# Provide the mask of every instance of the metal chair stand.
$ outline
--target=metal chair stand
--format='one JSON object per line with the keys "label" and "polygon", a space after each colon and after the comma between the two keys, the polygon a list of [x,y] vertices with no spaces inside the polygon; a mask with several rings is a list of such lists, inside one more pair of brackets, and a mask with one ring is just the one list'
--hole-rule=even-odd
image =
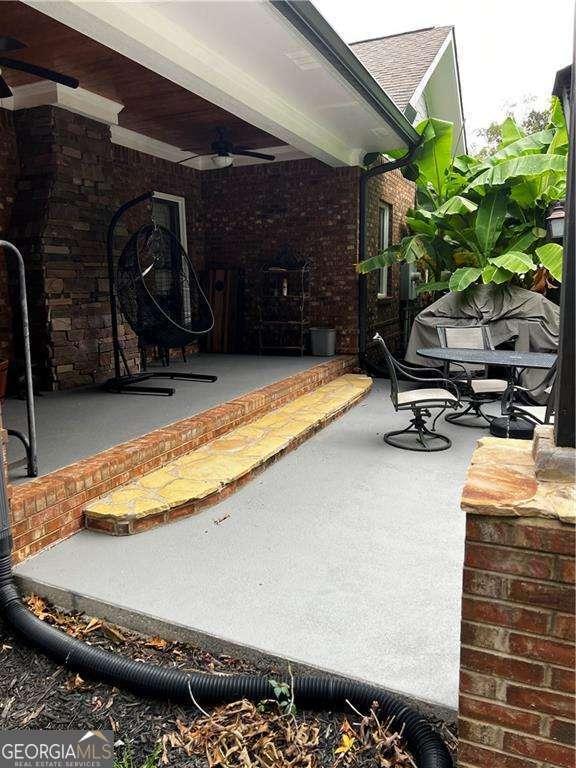
{"label": "metal chair stand", "polygon": [[[444,435],[435,432],[434,425],[432,429],[428,428],[424,417],[428,418],[432,417],[430,411],[423,409],[413,409],[414,417],[410,420],[410,424],[407,428],[386,433],[383,437],[384,442],[393,447],[418,452],[436,452],[446,450],[450,448],[452,443],[451,439]],[[401,435],[414,435],[418,437],[411,443],[408,443],[401,440],[395,440]]]}
{"label": "metal chair stand", "polygon": [[[445,416],[445,420],[451,423],[455,423],[459,426],[478,429],[479,428],[489,428],[494,417],[485,414],[482,410],[482,404],[477,401],[469,401],[464,409],[455,413],[450,413]],[[474,418],[474,422],[465,421],[461,421],[462,417]],[[483,419],[486,423],[480,423]]]}
{"label": "metal chair stand", "polygon": [[[217,382],[217,376],[175,371],[147,371],[145,365],[142,371],[133,373],[130,369],[120,341],[118,322],[117,289],[114,262],[114,243],[116,226],[125,212],[139,203],[151,200],[156,194],[151,190],[125,203],[117,209],[110,222],[107,233],[107,260],[113,348],[114,375],[102,385],[103,390],[112,393],[129,393],[143,395],[173,396],[176,388],[145,385],[142,383],[149,380],[164,379],[211,383]],[[121,362],[126,373],[122,376],[121,369]]]}
{"label": "metal chair stand", "polygon": [[[532,440],[535,427],[539,425],[552,423],[556,399],[555,395],[557,376],[557,363],[555,363],[537,387],[531,389],[512,382],[503,397],[502,404],[502,416],[492,420],[490,426],[490,432],[493,437],[508,438]],[[515,401],[516,395],[527,399],[541,388],[546,388],[549,384],[548,399],[546,406],[530,406],[522,402],[518,403]],[[534,413],[534,411],[542,411],[542,413]]]}
{"label": "metal chair stand", "polygon": [[534,431],[536,423],[516,414],[495,418],[490,422],[490,434],[494,437],[520,439],[529,440],[533,439]]}

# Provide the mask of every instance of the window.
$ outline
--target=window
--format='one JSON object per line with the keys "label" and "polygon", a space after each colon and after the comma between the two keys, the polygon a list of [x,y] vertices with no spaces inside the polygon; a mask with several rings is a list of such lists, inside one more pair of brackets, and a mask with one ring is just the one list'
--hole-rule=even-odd
{"label": "window", "polygon": [[[378,220],[378,254],[390,246],[391,214],[391,205],[382,202],[379,207]],[[390,294],[390,271],[388,267],[380,268],[378,294],[381,297],[388,297]]]}
{"label": "window", "polygon": [[158,192],[154,192],[154,196],[152,202],[152,213],[155,222],[171,231],[180,242],[185,250],[187,250],[186,223],[185,201],[183,197]]}
{"label": "window", "polygon": [[[185,198],[155,191],[152,200],[152,216],[155,223],[169,230],[187,251]],[[177,307],[181,316],[179,321],[185,324],[190,321],[192,309],[191,304],[191,298],[187,283],[189,283],[188,264],[182,264],[179,250],[173,248],[172,265],[172,270],[182,270],[187,278],[186,283],[182,284],[182,297],[176,297],[170,294],[173,284],[172,276],[169,270],[163,281],[163,274],[166,270],[155,269],[157,293]],[[163,295],[163,284],[166,288]]]}

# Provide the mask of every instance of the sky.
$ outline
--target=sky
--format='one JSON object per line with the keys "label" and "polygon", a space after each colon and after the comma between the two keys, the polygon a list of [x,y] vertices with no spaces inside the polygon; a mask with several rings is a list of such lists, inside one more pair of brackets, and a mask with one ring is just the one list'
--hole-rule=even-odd
{"label": "sky", "polygon": [[508,104],[517,104],[517,113],[521,115],[526,97],[535,97],[534,105],[541,109],[548,103],[556,71],[569,64],[572,56],[574,0],[548,0],[547,4],[534,0],[387,0],[312,0],[317,8],[345,41],[350,42],[431,26],[455,25],[468,144],[479,146],[483,140],[475,132],[496,120],[504,120]]}

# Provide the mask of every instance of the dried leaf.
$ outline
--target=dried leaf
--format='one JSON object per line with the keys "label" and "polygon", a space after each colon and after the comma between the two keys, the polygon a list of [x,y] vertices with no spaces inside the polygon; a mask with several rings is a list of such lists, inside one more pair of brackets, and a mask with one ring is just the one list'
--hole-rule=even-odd
{"label": "dried leaf", "polygon": [[125,636],[122,633],[118,628],[105,622],[102,622],[102,630],[113,642],[118,643],[124,643],[126,640]]}
{"label": "dried leaf", "polygon": [[170,644],[164,639],[156,636],[148,639],[146,643],[147,646],[161,650],[164,650]]}

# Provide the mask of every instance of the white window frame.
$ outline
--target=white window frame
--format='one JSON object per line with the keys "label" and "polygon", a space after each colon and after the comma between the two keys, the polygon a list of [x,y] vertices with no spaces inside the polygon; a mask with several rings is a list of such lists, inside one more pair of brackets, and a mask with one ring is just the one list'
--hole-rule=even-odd
{"label": "white window frame", "polygon": [[161,192],[154,191],[153,197],[160,200],[164,200],[178,204],[179,225],[180,233],[180,241],[185,251],[188,252],[187,241],[186,212],[185,197],[173,195]]}
{"label": "white window frame", "polygon": [[[391,240],[392,206],[384,201],[380,201],[378,209],[378,253],[390,246]],[[388,290],[389,278],[389,267],[381,267],[379,274],[378,298],[388,298],[390,294]]]}
{"label": "white window frame", "polygon": [[[169,202],[176,203],[178,207],[178,219],[180,234],[179,240],[185,251],[188,255],[187,238],[186,211],[185,201],[184,197],[161,192],[153,191],[153,198],[160,200],[164,200]],[[183,301],[186,313],[191,313],[191,308],[190,297],[184,292]],[[188,268],[186,264],[186,272]]]}

